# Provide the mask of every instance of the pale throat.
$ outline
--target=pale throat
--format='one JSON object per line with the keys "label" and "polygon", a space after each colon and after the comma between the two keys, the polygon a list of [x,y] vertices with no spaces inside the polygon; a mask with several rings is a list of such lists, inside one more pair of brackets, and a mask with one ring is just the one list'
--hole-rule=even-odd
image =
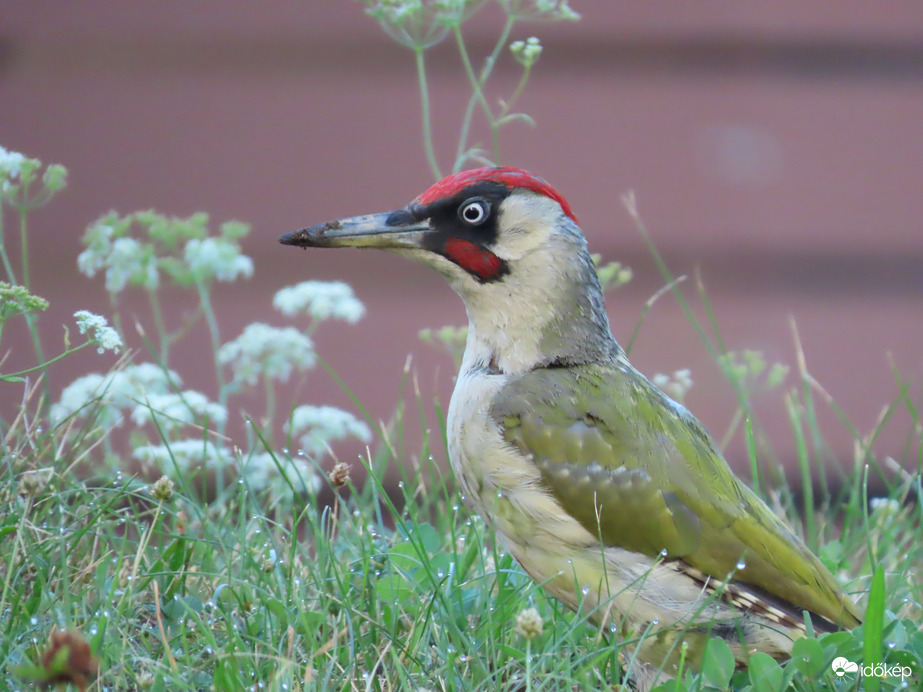
{"label": "pale throat", "polygon": [[546,275],[538,281],[523,280],[523,275],[509,277],[498,285],[483,285],[465,297],[469,326],[463,369],[483,368],[508,375],[520,374],[541,367],[597,362],[610,362],[620,350],[609,330],[609,324],[597,289],[595,297],[583,281],[575,282],[572,273],[555,272],[549,277],[546,264]]}

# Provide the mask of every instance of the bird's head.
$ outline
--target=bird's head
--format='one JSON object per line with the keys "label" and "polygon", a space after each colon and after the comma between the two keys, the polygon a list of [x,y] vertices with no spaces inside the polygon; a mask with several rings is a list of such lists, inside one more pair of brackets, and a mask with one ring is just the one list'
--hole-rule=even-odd
{"label": "bird's head", "polygon": [[554,361],[575,362],[596,359],[587,357],[587,341],[603,341],[607,353],[614,346],[603,307],[598,279],[575,215],[565,198],[543,179],[514,167],[492,167],[466,171],[443,178],[403,208],[390,212],[351,217],[306,228],[281,236],[280,243],[303,247],[373,247],[401,254],[433,267],[444,275],[466,304],[472,330],[490,353],[490,362],[518,370]]}

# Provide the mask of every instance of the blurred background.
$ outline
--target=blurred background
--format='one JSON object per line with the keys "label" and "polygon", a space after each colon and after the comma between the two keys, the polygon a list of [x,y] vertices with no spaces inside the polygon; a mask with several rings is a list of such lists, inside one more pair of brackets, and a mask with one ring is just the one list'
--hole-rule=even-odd
{"label": "blurred background", "polygon": [[[536,126],[515,123],[501,131],[501,163],[521,166],[546,178],[572,203],[593,251],[632,267],[635,279],[608,299],[614,333],[624,344],[662,280],[620,196],[632,190],[652,238],[675,274],[701,274],[727,348],[760,350],[768,361],[794,366],[782,389],[755,395],[756,409],[780,459],[795,474],[796,449],[781,393],[798,385],[793,319],[811,372],[864,436],[900,392],[892,369],[913,382],[909,393],[919,406],[923,351],[923,5],[916,0],[823,3],[599,2],[572,0],[581,22],[517,23],[510,39],[539,36],[545,49],[516,108],[532,115]],[[40,323],[48,352],[55,352],[75,309],[109,313],[103,281],[78,274],[76,260],[84,228],[105,212],[150,209],[181,217],[203,209],[217,222],[235,218],[253,224],[243,248],[256,264],[252,280],[217,286],[215,305],[225,340],[254,320],[286,325],[270,304],[277,289],[306,279],[347,280],[369,310],[360,324],[328,323],[317,332],[318,351],[376,419],[391,418],[409,356],[432,430],[438,430],[432,399],[448,404],[455,370],[446,352],[418,340],[418,330],[466,321],[462,304],[437,274],[399,258],[361,251],[299,252],[276,243],[280,233],[338,217],[401,207],[434,181],[425,160],[413,53],[389,39],[356,1],[252,2],[246,0],[46,3],[6,0],[0,10],[0,145],[69,168],[69,188],[32,217],[33,290],[53,304]],[[736,410],[734,394],[672,296],[666,295],[648,312],[631,357],[648,376],[689,367],[694,384],[686,404],[721,438]],[[426,52],[437,155],[445,172],[452,164],[461,117],[470,92],[454,46],[449,39]],[[906,407],[900,405],[872,449],[908,465],[920,454]],[[215,395],[211,369],[198,367],[209,344],[204,327],[186,341],[172,363],[190,387]],[[288,391],[305,403],[357,408],[331,376],[319,368]],[[498,38],[502,15],[491,1],[465,28],[476,68]],[[851,465],[856,442],[827,406],[818,410],[831,464]],[[55,394],[79,374],[109,368],[111,357],[85,352],[52,370]],[[493,102],[512,93],[522,71],[505,50],[486,93]],[[30,364],[26,331],[4,333],[9,366]],[[0,404],[7,419],[22,397],[20,385],[2,384]],[[739,471],[749,467],[741,434],[728,443],[728,458]],[[407,426],[409,457],[422,433],[415,412]],[[348,441],[335,448],[342,459],[355,459],[364,445]],[[706,314],[690,279],[682,288],[703,321]],[[488,132],[477,113],[473,141],[487,142]],[[178,321],[188,304],[167,304],[168,318]],[[435,433],[434,456],[446,454]],[[139,296],[137,317],[149,319]]]}

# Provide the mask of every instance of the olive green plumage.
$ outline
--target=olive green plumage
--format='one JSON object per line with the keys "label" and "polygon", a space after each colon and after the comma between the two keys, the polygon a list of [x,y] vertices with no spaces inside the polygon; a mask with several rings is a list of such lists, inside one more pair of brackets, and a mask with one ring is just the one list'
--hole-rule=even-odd
{"label": "olive green plumage", "polygon": [[862,620],[856,608],[828,571],[803,543],[749,488],[734,476],[709,434],[694,416],[670,399],[628,364],[591,364],[568,368],[538,369],[513,378],[499,393],[489,413],[503,429],[506,440],[535,461],[548,488],[566,511],[605,544],[655,557],[665,550],[667,560],[678,559],[709,576],[722,580],[733,573],[733,579],[758,588],[800,610],[806,610],[839,626],[853,627]]}

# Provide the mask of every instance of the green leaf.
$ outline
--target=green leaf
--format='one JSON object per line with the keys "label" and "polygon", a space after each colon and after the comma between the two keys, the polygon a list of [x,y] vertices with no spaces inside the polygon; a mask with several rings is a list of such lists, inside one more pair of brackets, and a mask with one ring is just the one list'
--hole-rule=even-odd
{"label": "green leaf", "polygon": [[[873,665],[882,661],[885,600],[885,582],[883,566],[879,565],[875,570],[870,588],[864,626],[864,660],[867,665]],[[880,688],[880,679],[873,675],[864,680],[866,689],[875,692]]]}
{"label": "green leaf", "polygon": [[807,677],[815,678],[826,670],[827,666],[827,658],[825,655],[823,647],[817,639],[813,638],[803,637],[794,642],[792,653],[792,661],[797,670]]}
{"label": "green leaf", "polygon": [[278,599],[270,597],[265,600],[264,603],[268,611],[282,622],[288,622],[288,612],[283,604]]}
{"label": "green leaf", "polygon": [[750,657],[749,666],[749,676],[755,692],[781,692],[785,689],[784,672],[778,662],[765,653],[757,652]]}
{"label": "green leaf", "polygon": [[725,640],[716,637],[709,640],[706,645],[702,660],[702,673],[709,684],[720,689],[727,688],[735,668],[735,660],[733,654]]}
{"label": "green leaf", "polygon": [[389,552],[389,559],[392,569],[404,574],[412,575],[422,564],[419,554],[419,549],[412,542],[405,542],[394,545]]}
{"label": "green leaf", "polygon": [[428,553],[433,554],[441,552],[444,541],[444,537],[431,525],[427,523],[421,523],[416,528],[414,535],[417,541],[419,541]]}
{"label": "green leaf", "polygon": [[385,603],[406,603],[410,601],[413,596],[413,591],[410,587],[405,579],[399,574],[390,573],[383,576],[376,581],[374,587],[375,593],[379,601]]}

